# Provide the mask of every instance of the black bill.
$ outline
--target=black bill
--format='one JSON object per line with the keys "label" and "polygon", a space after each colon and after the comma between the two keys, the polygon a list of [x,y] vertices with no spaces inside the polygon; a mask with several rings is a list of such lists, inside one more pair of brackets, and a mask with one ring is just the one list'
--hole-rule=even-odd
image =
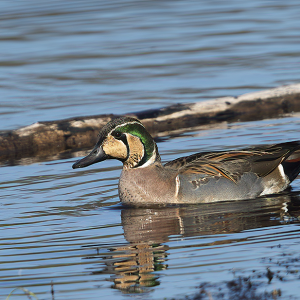
{"label": "black bill", "polygon": [[91,152],[91,153],[87,155],[87,156],[73,164],[72,169],[73,167],[73,169],[86,167],[95,163],[103,161],[107,159],[108,158],[100,145],[99,147],[95,147]]}

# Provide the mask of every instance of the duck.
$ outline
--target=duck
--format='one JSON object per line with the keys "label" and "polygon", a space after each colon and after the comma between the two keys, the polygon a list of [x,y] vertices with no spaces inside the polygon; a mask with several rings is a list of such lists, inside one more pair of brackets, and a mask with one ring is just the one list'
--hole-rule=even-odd
{"label": "duck", "polygon": [[172,161],[162,164],[156,143],[140,120],[130,117],[118,117],[107,123],[100,131],[96,145],[88,155],[73,164],[73,169],[83,168],[108,159],[117,159],[123,163],[123,168],[119,180],[118,189],[121,202],[128,205],[213,203],[211,202],[252,199],[266,195],[279,193],[285,190],[296,177],[300,171],[300,141],[294,141],[270,145],[256,146],[248,149],[197,153],[176,159]]}

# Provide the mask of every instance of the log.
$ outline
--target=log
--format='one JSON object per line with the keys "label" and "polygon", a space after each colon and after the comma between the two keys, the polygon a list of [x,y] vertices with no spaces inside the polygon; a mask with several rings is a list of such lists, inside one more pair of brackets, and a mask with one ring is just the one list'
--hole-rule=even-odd
{"label": "log", "polygon": [[[154,137],[158,135],[166,135],[175,130],[193,127],[206,124],[212,124],[220,122],[250,121],[268,118],[274,118],[289,113],[300,111],[300,84],[295,84],[257,92],[245,94],[238,97],[224,97],[206,101],[188,104],[178,104],[158,109],[149,110],[127,114],[127,116],[132,116],[141,120],[145,126]],[[107,122],[120,116],[111,114],[109,115],[100,115],[85,117],[78,117],[56,121],[38,122],[31,125],[16,130],[8,131],[2,131],[0,134],[0,161],[14,160],[28,157],[43,158],[55,155],[56,159],[58,154],[73,151],[92,148],[97,140],[98,133]]]}

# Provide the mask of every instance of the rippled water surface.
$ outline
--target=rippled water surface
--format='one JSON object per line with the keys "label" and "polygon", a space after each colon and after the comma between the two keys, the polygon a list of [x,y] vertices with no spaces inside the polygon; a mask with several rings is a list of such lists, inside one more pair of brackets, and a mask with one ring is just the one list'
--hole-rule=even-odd
{"label": "rippled water surface", "polygon": [[[300,182],[297,178],[292,185],[292,190],[279,195],[252,200],[166,208],[126,208],[119,204],[117,189],[121,166],[117,161],[107,161],[84,169],[72,170],[73,158],[33,163],[27,159],[10,166],[0,166],[0,298],[4,299],[16,287],[24,287],[35,293],[41,299],[160,299],[173,297],[180,299],[199,292],[199,285],[208,282],[216,285],[206,288],[211,295],[225,282],[240,277],[251,278],[253,285],[258,284],[257,294],[280,289],[284,299],[299,298],[300,248]],[[235,95],[299,81],[300,35],[300,4],[296,1],[279,2],[275,1],[142,1],[33,1],[4,1],[0,3],[0,130],[17,128],[34,122],[103,113],[123,113],[164,106],[180,102],[192,102],[220,96]],[[296,113],[277,119],[201,127],[159,138],[157,142],[163,162],[200,151],[224,150],[254,145],[299,140],[300,115]],[[274,274],[269,284],[268,269]],[[54,292],[51,296],[51,284]]]}
{"label": "rippled water surface", "polygon": [[1,129],[11,129],[36,122],[84,115],[115,112],[120,113],[136,111],[147,108],[155,108],[179,102],[191,102],[221,96],[235,96],[243,93],[295,82],[299,82],[300,40],[300,4],[298,0],[282,1],[116,1],[45,1],[30,0],[26,1],[1,1],[0,6],[0,63],[1,71],[0,75],[1,99],[0,105]]}
{"label": "rippled water surface", "polygon": [[[118,204],[117,183],[121,168],[119,162],[109,161],[81,170],[71,170],[72,159],[35,164],[1,167],[2,178],[0,188],[1,201],[0,222],[1,229],[0,244],[1,249],[0,294],[4,298],[15,286],[24,286],[35,292],[42,299],[51,299],[50,289],[53,282],[56,299],[97,299],[101,296],[122,299],[128,294],[151,299],[167,297],[181,297],[196,293],[198,284],[205,282],[217,283],[241,276],[256,276],[253,280],[265,283],[261,291],[281,288],[285,295],[296,295],[300,293],[298,276],[299,262],[300,237],[299,217],[300,209],[300,183],[298,178],[292,184],[292,192],[254,200],[166,208],[126,208]],[[247,144],[288,141],[294,139],[300,124],[299,114],[280,119],[256,122],[228,124],[205,130],[200,129],[168,138],[157,144],[164,161],[199,150],[236,148]],[[267,284],[267,266],[277,274],[271,283]],[[290,255],[294,262],[286,269]]]}

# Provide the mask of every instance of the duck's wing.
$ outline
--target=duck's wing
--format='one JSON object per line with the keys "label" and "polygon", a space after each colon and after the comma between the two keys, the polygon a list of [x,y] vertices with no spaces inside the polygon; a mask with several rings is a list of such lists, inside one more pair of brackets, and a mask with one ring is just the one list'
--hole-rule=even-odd
{"label": "duck's wing", "polygon": [[270,146],[256,147],[250,149],[238,151],[230,151],[207,153],[199,153],[189,156],[180,158],[170,162],[165,165],[166,168],[176,169],[179,174],[198,174],[203,177],[219,176],[227,178],[232,181],[235,182],[245,173],[249,172],[254,173],[259,177],[263,177],[268,175],[276,168],[293,152],[295,152],[295,146],[299,149],[299,143],[295,144],[289,143],[285,143]]}

